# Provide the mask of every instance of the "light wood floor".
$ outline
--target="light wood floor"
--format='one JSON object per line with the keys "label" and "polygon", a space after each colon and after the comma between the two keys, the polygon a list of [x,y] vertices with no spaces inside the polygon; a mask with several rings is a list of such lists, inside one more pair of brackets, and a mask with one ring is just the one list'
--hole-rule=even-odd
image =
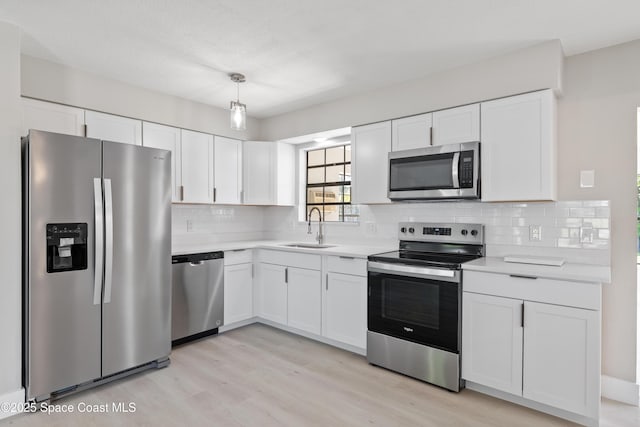
{"label": "light wood floor", "polygon": [[[136,413],[49,415],[42,413],[15,416],[0,422],[0,426],[155,426],[192,425],[223,426],[358,426],[563,426],[571,423],[468,390],[453,393],[368,364],[363,357],[262,325],[255,324],[174,349],[170,367],[141,374],[60,400],[58,404],[109,404],[115,402],[136,403]],[[602,426],[640,426],[640,412],[638,408],[604,400]]]}

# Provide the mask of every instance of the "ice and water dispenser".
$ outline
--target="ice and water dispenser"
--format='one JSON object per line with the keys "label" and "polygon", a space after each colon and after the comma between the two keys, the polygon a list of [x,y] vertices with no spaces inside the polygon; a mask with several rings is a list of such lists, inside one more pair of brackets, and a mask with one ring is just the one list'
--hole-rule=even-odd
{"label": "ice and water dispenser", "polygon": [[58,223],[54,224],[47,224],[46,229],[47,251],[47,272],[50,273],[87,269],[87,223]]}

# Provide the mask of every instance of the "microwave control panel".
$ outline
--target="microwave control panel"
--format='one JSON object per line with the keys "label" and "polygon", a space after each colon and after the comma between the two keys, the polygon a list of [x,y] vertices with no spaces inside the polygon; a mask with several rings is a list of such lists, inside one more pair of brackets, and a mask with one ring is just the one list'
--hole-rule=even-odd
{"label": "microwave control panel", "polygon": [[474,155],[474,151],[464,151],[460,153],[459,168],[459,182],[460,188],[473,188],[474,163],[473,159]]}

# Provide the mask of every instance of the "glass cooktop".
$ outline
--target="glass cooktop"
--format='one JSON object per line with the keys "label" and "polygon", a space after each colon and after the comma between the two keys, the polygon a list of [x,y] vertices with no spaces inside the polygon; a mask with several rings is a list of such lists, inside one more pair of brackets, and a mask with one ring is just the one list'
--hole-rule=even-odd
{"label": "glass cooktop", "polygon": [[475,254],[449,254],[426,252],[417,252],[413,251],[399,250],[369,256],[367,260],[382,262],[424,266],[430,266],[451,269],[460,269],[461,264],[481,257]]}

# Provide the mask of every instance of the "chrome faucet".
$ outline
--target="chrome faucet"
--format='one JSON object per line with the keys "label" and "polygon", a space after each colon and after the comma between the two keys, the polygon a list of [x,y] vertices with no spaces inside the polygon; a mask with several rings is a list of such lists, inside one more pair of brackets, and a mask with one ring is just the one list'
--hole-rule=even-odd
{"label": "chrome faucet", "polygon": [[308,230],[307,234],[312,234],[311,227],[311,214],[312,214],[314,210],[318,212],[318,233],[316,237],[316,239],[319,245],[323,244],[322,223],[322,216],[320,211],[318,207],[314,207],[309,211],[308,218]]}

